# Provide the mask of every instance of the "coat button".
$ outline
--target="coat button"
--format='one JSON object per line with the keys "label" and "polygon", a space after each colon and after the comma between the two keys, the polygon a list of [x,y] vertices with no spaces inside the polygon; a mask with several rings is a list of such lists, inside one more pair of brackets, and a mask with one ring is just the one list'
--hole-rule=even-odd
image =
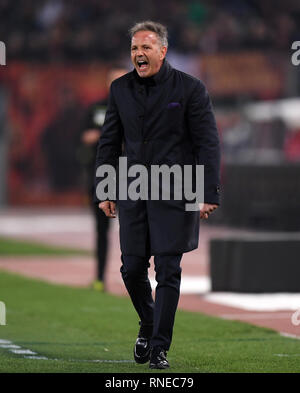
{"label": "coat button", "polygon": [[146,144],[149,142],[146,140],[144,140],[143,143]]}

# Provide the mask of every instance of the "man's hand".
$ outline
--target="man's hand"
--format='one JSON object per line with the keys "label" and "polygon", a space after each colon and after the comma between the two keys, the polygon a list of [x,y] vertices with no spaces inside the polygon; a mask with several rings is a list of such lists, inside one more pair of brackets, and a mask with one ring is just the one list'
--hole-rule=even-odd
{"label": "man's hand", "polygon": [[104,212],[107,217],[112,218],[116,218],[116,203],[111,201],[105,201],[100,203],[99,204],[99,208]]}
{"label": "man's hand", "polygon": [[200,213],[200,219],[208,219],[209,214],[211,214],[217,207],[218,209],[218,205],[214,204],[209,204],[205,203],[201,206]]}

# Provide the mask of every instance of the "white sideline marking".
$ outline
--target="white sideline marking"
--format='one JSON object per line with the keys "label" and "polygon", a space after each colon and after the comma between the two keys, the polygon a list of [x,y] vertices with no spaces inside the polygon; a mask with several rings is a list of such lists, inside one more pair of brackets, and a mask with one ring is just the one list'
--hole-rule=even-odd
{"label": "white sideline marking", "polygon": [[34,352],[28,349],[11,349],[10,352],[17,354],[25,354],[36,355],[36,352]]}
{"label": "white sideline marking", "polygon": [[8,340],[6,340],[0,339],[0,344],[12,344],[12,342]]}
{"label": "white sideline marking", "polygon": [[100,363],[134,363],[134,361],[132,360],[116,360],[96,359],[89,359],[91,360],[85,359],[65,359],[49,358],[41,356],[25,356],[23,357],[27,359],[44,360],[64,361],[71,362],[81,362]]}
{"label": "white sideline marking", "polygon": [[7,348],[14,349],[20,349],[21,347],[17,345],[11,344],[0,344],[0,348],[4,348],[9,349]]}
{"label": "white sideline marking", "polygon": [[[18,345],[13,344],[13,342],[6,340],[0,339],[0,348],[7,349],[11,352],[15,354],[19,354],[23,355],[27,354],[28,355],[36,355],[36,353],[28,349],[23,349]],[[32,356],[33,358],[35,357],[33,356]]]}
{"label": "white sideline marking", "polygon": [[48,358],[44,356],[41,356],[34,352],[29,349],[23,349],[19,346],[12,343],[11,341],[5,340],[0,339],[0,348],[8,349],[10,353],[11,352],[18,355],[23,355],[25,356],[21,356],[26,359],[37,360],[52,360],[59,361],[80,362],[103,363],[132,363],[135,361],[131,360],[118,360],[96,359],[64,359]]}

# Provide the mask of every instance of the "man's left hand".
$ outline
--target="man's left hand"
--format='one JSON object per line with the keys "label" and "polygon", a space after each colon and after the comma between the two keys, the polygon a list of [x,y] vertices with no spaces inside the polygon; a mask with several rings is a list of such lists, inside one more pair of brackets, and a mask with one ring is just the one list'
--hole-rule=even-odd
{"label": "man's left hand", "polygon": [[200,219],[208,219],[209,215],[216,209],[218,208],[218,205],[214,204],[212,204],[204,203],[201,208],[200,211]]}

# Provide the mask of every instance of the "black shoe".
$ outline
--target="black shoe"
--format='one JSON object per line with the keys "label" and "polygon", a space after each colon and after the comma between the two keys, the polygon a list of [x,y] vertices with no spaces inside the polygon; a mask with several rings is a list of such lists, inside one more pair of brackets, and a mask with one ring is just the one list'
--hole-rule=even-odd
{"label": "black shoe", "polygon": [[136,363],[143,364],[149,361],[151,352],[150,341],[152,334],[153,326],[151,325],[142,325],[140,322],[140,328],[137,340],[136,341],[134,349],[134,358],[136,362]]}
{"label": "black shoe", "polygon": [[151,354],[149,367],[152,369],[164,369],[169,368],[169,364],[167,359],[166,356],[166,350],[165,350],[160,347],[153,347]]}

